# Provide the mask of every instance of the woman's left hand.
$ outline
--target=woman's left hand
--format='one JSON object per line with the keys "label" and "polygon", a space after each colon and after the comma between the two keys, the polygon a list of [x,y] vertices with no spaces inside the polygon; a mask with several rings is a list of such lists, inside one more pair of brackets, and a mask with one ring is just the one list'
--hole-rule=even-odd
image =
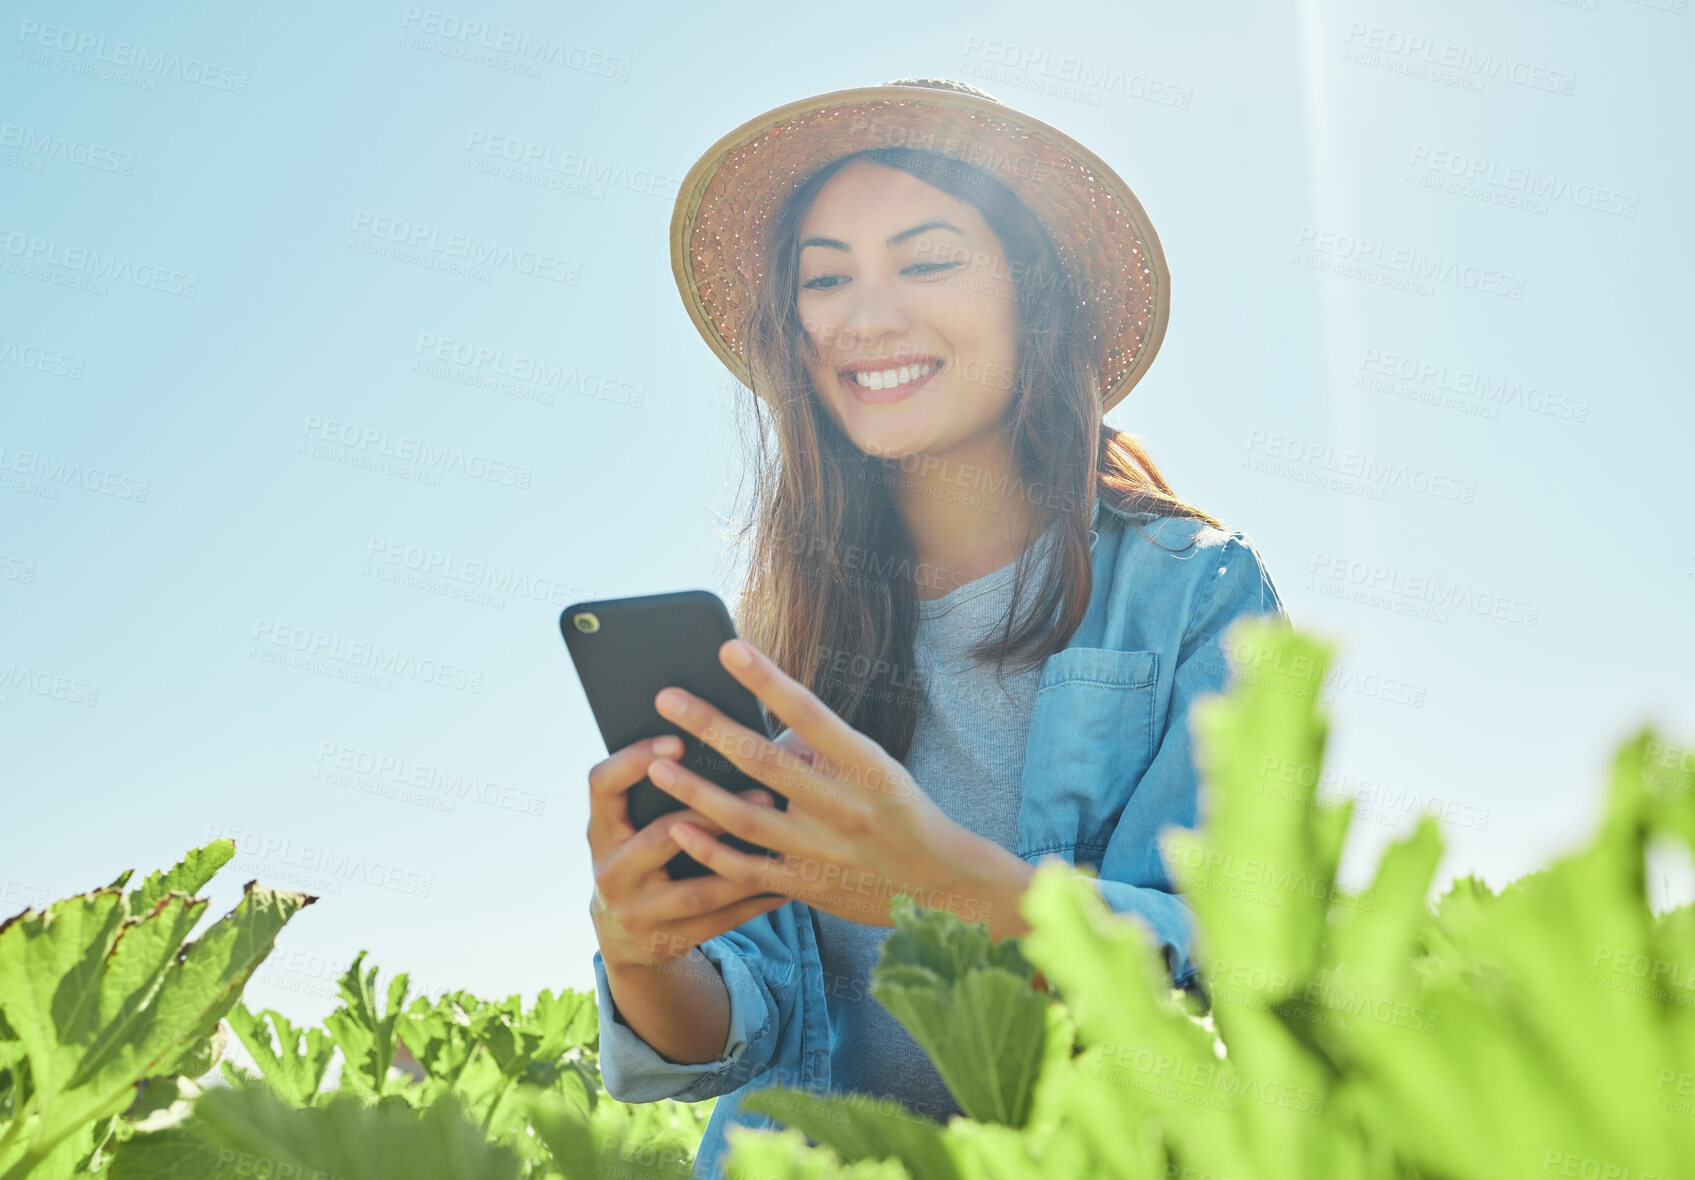
{"label": "woman's left hand", "polygon": [[[707,702],[677,687],[668,687],[655,697],[661,714],[711,747],[744,773],[788,798],[787,810],[751,804],[667,758],[651,761],[648,775],[661,789],[738,836],[781,854],[770,857],[739,852],[689,823],[677,823],[669,833],[683,850],[721,876],[746,886],[797,898],[826,913],[868,925],[891,926],[890,900],[904,892],[922,907],[950,910],[966,921],[986,921],[996,935],[1016,920],[1016,896],[1033,870],[1013,854],[950,819],[876,741],[854,728],[745,640],[731,640],[719,649],[721,663],[789,727],[775,742],[735,722]],[[744,667],[736,663],[737,652],[748,657]]]}

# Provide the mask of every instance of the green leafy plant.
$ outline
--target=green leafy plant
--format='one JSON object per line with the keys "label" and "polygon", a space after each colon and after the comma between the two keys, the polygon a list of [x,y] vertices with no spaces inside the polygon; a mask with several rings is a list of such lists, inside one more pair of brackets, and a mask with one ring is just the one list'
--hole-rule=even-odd
{"label": "green leafy plant", "polygon": [[[278,1096],[291,1105],[301,1107],[315,1104],[336,1044],[329,1033],[317,1028],[297,1028],[282,1015],[271,1010],[255,1015],[238,1001],[226,1016],[227,1022],[259,1066],[264,1079]],[[226,1073],[233,1068],[225,1062]]]}
{"label": "green leafy plant", "polygon": [[[1646,896],[1647,849],[1656,842],[1695,849],[1695,759],[1644,728],[1616,751],[1603,820],[1591,843],[1499,891],[1463,877],[1430,905],[1442,836],[1428,818],[1386,851],[1364,889],[1336,883],[1353,807],[1318,797],[1328,725],[1317,703],[1330,649],[1274,620],[1245,620],[1226,639],[1236,669],[1228,693],[1198,702],[1191,717],[1205,789],[1199,829],[1166,832],[1161,848],[1199,920],[1199,996],[1172,989],[1148,929],[1108,909],[1086,874],[1055,862],[1040,867],[1021,905],[1031,932],[997,944],[982,927],[899,899],[871,990],[929,1054],[965,1113],[942,1125],[879,1099],[771,1086],[743,1099],[784,1128],[730,1131],[729,1180],[1137,1180],[1211,1176],[1236,1180],[1480,1180],[1546,1174],[1652,1180],[1686,1174],[1695,1144],[1695,906],[1653,915]],[[349,1180],[684,1180],[713,1103],[617,1103],[601,1086],[594,994],[569,991],[487,1001],[464,991],[410,1001],[403,973],[380,988],[361,951],[340,981],[340,1005],[318,1030],[235,999],[287,917],[313,899],[250,887],[240,906],[196,943],[182,944],[206,904],[191,897],[234,850],[213,843],[126,894],[127,879],[0,926],[0,1180],[106,1173],[119,1180],[314,1174]],[[219,1016],[250,1051],[257,1076],[226,1062],[210,1084],[197,1081],[221,1058]],[[326,1090],[338,1052],[341,1082]]]}
{"label": "green leafy plant", "polygon": [[170,1128],[133,1139],[118,1153],[112,1180],[157,1180],[221,1175],[280,1177],[404,1177],[419,1180],[519,1180],[521,1160],[511,1148],[489,1140],[459,1111],[457,1101],[450,1093],[419,1110],[392,1096],[372,1102],[351,1091],[335,1095],[317,1107],[295,1108],[262,1089],[237,1087],[208,1090],[194,1101],[192,1116]]}
{"label": "green leafy plant", "polygon": [[[1019,1127],[1027,1120],[1049,1035],[1050,1018],[1063,1019],[1061,1011],[1033,986],[1035,970],[1020,952],[1017,940],[992,941],[984,924],[964,924],[948,912],[920,908],[902,894],[892,904],[895,928],[885,940],[872,979],[872,994],[915,1036],[970,1119]],[[919,1180],[956,1180],[960,1173],[936,1123],[901,1109],[853,1095],[820,1096],[792,1087],[772,1086],[743,1098],[743,1107],[776,1118],[829,1146],[847,1162],[893,1158]],[[1070,1044],[1068,1023],[1052,1043],[1062,1049]]]}
{"label": "green leafy plant", "polygon": [[218,1024],[291,916],[314,898],[249,883],[238,906],[193,942],[186,942],[209,903],[193,896],[234,853],[233,842],[217,839],[166,872],[155,872],[127,893],[128,871],[109,886],[21,913],[0,926],[0,1178],[15,1180],[27,1175],[63,1175],[100,1168],[106,1143],[119,1132],[118,1117],[136,1101],[138,1088],[149,1079],[204,1072],[216,1058]]}
{"label": "green leafy plant", "polygon": [[[334,1146],[339,1140],[402,1135],[409,1119],[431,1121],[426,1138],[441,1148],[407,1160],[409,1179],[512,1175],[589,1180],[601,1175],[686,1178],[711,1106],[674,1103],[624,1104],[605,1094],[597,1065],[599,1026],[592,992],[543,992],[528,1006],[519,995],[493,1001],[462,991],[408,1001],[409,976],[398,973],[382,988],[361,951],[339,981],[340,1006],[325,1019],[325,1030],[297,1028],[279,1013],[234,1006],[229,1021],[260,1071],[256,1076],[225,1061],[222,1080],[242,1096],[237,1106],[216,1091],[199,1097],[124,1146],[117,1159],[120,1180],[165,1180],[211,1166],[319,1168],[348,1180],[383,1177],[382,1153],[348,1153]],[[451,1145],[467,1136],[500,1150],[472,1156]],[[339,1049],[342,1061],[339,1088],[323,1089],[328,1066]]]}
{"label": "green leafy plant", "polygon": [[[1032,926],[1019,951],[1053,986],[1050,1011],[1006,997],[992,1040],[959,1035],[988,1005],[979,997],[1027,971],[1020,961],[940,951],[972,945],[951,915],[905,913],[873,974],[875,992],[934,1057],[967,1114],[940,1128],[909,1114],[868,1116],[850,1097],[768,1090],[745,1101],[829,1148],[829,1160],[888,1161],[919,1180],[1039,1177],[1460,1178],[1544,1175],[1675,1177],[1695,1158],[1695,1118],[1677,1096],[1695,1090],[1695,908],[1653,916],[1645,892],[1645,848],[1656,839],[1695,847],[1695,773],[1649,728],[1617,751],[1605,817],[1592,845],[1495,893],[1471,878],[1456,882],[1433,910],[1427,902],[1442,846],[1438,826],[1427,818],[1385,853],[1368,888],[1341,889],[1336,876],[1353,809],[1317,797],[1328,724],[1316,704],[1330,649],[1272,620],[1244,620],[1226,642],[1237,664],[1229,693],[1200,702],[1192,713],[1205,789],[1201,828],[1167,832],[1162,847],[1200,921],[1204,1009],[1171,988],[1147,930],[1111,912],[1079,873],[1053,863],[1039,870],[1021,908]],[[986,1104],[981,1092],[1023,1070],[1029,1103]],[[730,1166],[762,1134],[736,1132]]]}

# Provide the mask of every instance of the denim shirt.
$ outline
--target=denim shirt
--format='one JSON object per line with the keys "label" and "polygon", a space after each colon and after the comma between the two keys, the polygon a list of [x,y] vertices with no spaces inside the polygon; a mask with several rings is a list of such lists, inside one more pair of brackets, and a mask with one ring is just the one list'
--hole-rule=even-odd
{"label": "denim shirt", "polygon": [[[1288,614],[1250,538],[1188,518],[1123,512],[1097,498],[1090,536],[1094,587],[1086,617],[1066,646],[1044,661],[1028,732],[1018,820],[1018,855],[1031,865],[1052,857],[1097,870],[1095,885],[1112,911],[1141,920],[1161,946],[1175,984],[1184,985],[1197,973],[1191,954],[1194,915],[1172,886],[1155,841],[1162,828],[1197,824],[1198,782],[1187,715],[1197,697],[1225,690],[1229,669],[1220,634],[1244,614]],[[776,1083],[822,1093],[830,1091],[831,1041],[823,974],[809,906],[794,900],[699,945],[725,981],[730,1003],[729,1033],[722,1057],[700,1064],[670,1063],[623,1023],[613,1002],[601,953],[593,953],[600,1014],[600,1064],[607,1092],[621,1102],[718,1099],[694,1161],[695,1177],[721,1177],[728,1125],[775,1128],[774,1119],[739,1108],[741,1096]]]}

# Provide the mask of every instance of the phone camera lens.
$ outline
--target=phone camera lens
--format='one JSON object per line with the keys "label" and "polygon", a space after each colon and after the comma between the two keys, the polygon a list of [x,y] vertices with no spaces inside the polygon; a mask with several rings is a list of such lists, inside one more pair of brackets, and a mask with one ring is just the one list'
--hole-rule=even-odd
{"label": "phone camera lens", "polygon": [[573,617],[573,624],[579,632],[587,634],[598,631],[600,624],[598,618],[593,612],[577,612]]}

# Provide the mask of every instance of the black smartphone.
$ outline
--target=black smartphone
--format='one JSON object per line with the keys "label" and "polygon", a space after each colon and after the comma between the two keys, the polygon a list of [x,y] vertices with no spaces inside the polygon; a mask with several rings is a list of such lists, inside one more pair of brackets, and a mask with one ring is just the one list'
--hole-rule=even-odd
{"label": "black smartphone", "polygon": [[[609,754],[642,740],[673,733],[682,740],[684,752],[678,763],[727,790],[738,792],[757,788],[770,792],[778,809],[787,808],[787,798],[742,772],[710,746],[660,715],[653,700],[664,687],[677,686],[712,704],[731,719],[768,738],[772,733],[761,701],[722,666],[717,653],[723,642],[737,637],[732,619],[722,600],[708,590],[688,591],[573,603],[560,616],[560,629]],[[637,829],[685,805],[644,777],[627,792],[628,814]],[[712,871],[682,851],[665,866],[673,880],[704,875]],[[767,854],[771,851],[725,832],[718,840],[747,853]]]}

